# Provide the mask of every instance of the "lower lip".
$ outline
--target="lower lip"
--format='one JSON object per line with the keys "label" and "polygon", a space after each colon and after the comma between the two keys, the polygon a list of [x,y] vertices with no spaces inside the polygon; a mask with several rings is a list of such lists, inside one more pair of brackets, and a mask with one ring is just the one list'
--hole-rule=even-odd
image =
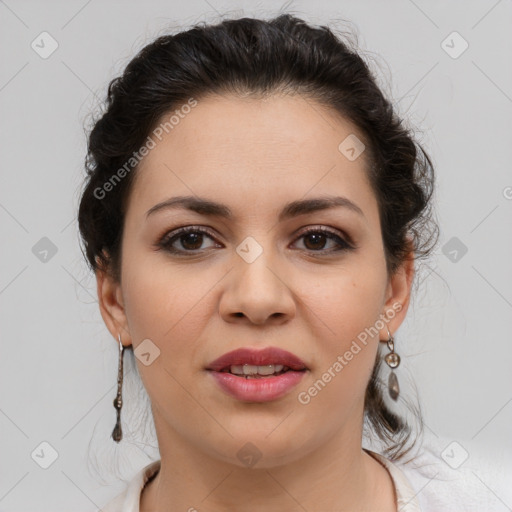
{"label": "lower lip", "polygon": [[225,393],[239,400],[254,402],[265,402],[275,400],[285,395],[300,382],[306,371],[288,371],[278,376],[248,379],[226,372],[210,371],[216,382]]}

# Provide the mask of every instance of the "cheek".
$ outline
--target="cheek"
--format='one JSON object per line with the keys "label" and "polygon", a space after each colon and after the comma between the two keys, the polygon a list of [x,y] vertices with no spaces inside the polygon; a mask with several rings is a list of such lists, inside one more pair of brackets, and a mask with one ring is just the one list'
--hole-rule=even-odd
{"label": "cheek", "polygon": [[[149,339],[155,344],[159,351],[155,350],[158,355],[148,366],[135,357],[139,374],[154,406],[165,413],[181,410],[184,418],[191,418],[201,414],[191,396],[199,396],[194,389],[195,382],[192,378],[201,355],[200,339],[204,324],[212,313],[204,310],[208,300],[205,294],[216,282],[206,276],[199,286],[190,285],[190,278],[186,279],[174,270],[171,274],[168,268],[153,264],[131,269],[127,268],[127,273],[132,271],[130,280],[125,286],[125,307],[134,349],[144,340]],[[169,422],[179,429],[181,422],[172,414],[168,418]],[[186,437],[189,424],[185,420],[181,434]]]}
{"label": "cheek", "polygon": [[307,287],[304,283],[302,299],[321,322],[323,326],[321,339],[325,339],[327,345],[341,350],[367,328],[374,326],[382,310],[385,287],[385,275],[378,266],[367,266],[360,268],[355,267],[327,275],[315,277],[315,285]]}
{"label": "cheek", "polygon": [[147,258],[144,262],[134,260],[126,266],[126,275],[130,276],[123,285],[125,300],[125,309],[134,348],[145,339],[151,339],[160,349],[160,356],[167,367],[176,368],[185,361],[190,366],[196,359],[196,354],[199,348],[199,340],[205,324],[213,314],[208,291],[213,289],[218,279],[207,271],[198,278],[197,274],[193,275],[188,271],[180,271],[179,267],[166,264],[159,264]]}
{"label": "cheek", "polygon": [[308,397],[320,408],[336,406],[336,410],[341,414],[346,414],[346,410],[357,403],[363,398],[374,364],[379,344],[379,330],[376,325],[382,312],[383,276],[377,271],[367,268],[365,273],[357,274],[361,279],[354,278],[354,274],[341,275],[335,280],[317,281],[316,287],[308,297],[309,303],[315,314],[318,331],[313,334],[315,341],[315,357],[316,363],[311,380],[300,389],[308,395],[303,399],[308,402]]}

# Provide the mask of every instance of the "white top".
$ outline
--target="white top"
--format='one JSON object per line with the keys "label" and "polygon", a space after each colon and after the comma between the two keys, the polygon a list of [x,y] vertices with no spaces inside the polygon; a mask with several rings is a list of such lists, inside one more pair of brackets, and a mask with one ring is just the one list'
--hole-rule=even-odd
{"label": "white top", "polygon": [[[393,462],[382,455],[369,449],[364,449],[387,469],[394,483],[397,499],[397,511],[402,512],[503,512],[511,509],[512,505],[511,476],[511,467],[508,460],[502,464],[482,465],[482,460],[475,465],[476,455],[464,460],[465,452],[460,444],[442,441],[437,447],[426,447],[410,461],[405,457],[406,462]],[[102,508],[102,512],[140,512],[140,499],[142,490],[149,479],[157,474],[160,467],[160,459],[149,464],[137,472],[124,491]],[[445,447],[441,452],[439,446]]]}

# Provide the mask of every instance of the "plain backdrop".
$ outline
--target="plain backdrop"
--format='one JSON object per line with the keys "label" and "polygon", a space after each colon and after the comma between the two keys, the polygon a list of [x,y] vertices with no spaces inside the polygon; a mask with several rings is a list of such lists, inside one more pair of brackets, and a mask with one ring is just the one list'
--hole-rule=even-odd
{"label": "plain backdrop", "polygon": [[[125,487],[110,471],[110,481],[103,485],[88,470],[89,447],[108,457],[115,443],[109,437],[115,422],[114,400],[116,389],[118,346],[103,324],[96,299],[95,284],[79,249],[76,216],[86,145],[84,129],[91,113],[105,97],[107,82],[119,74],[136,52],[158,35],[202,21],[220,21],[221,17],[274,16],[282,8],[311,22],[356,31],[360,48],[367,54],[386,94],[391,94],[398,110],[417,130],[417,137],[432,157],[437,173],[436,210],[441,229],[440,243],[432,260],[421,271],[421,286],[397,335],[397,349],[403,360],[399,375],[406,391],[409,375],[418,391],[428,430],[432,436],[459,442],[467,451],[484,450],[490,460],[512,456],[512,374],[512,229],[512,2],[504,0],[454,1],[395,0],[391,1],[319,0],[288,3],[210,0],[102,1],[98,0],[44,1],[1,0],[0,5],[0,125],[1,153],[0,216],[2,243],[0,273],[0,330],[2,353],[0,360],[0,511],[94,511]],[[137,443],[123,449],[122,467],[128,476],[155,457],[154,446]]]}

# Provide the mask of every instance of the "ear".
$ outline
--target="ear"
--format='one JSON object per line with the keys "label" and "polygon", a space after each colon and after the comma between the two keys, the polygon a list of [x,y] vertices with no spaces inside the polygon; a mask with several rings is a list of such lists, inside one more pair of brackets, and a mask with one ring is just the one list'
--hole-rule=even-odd
{"label": "ear", "polygon": [[112,277],[109,272],[99,268],[96,272],[97,290],[99,306],[102,317],[108,329],[117,342],[120,334],[122,343],[125,347],[132,344],[131,336],[129,331],[122,294],[121,284]]}
{"label": "ear", "polygon": [[380,340],[387,341],[389,337],[387,328],[393,336],[405,318],[410,302],[411,288],[415,272],[414,259],[413,242],[409,239],[408,243],[409,251],[404,261],[394,275],[390,277],[386,292],[386,300],[382,313],[383,317],[389,319],[384,327],[380,332]]}

